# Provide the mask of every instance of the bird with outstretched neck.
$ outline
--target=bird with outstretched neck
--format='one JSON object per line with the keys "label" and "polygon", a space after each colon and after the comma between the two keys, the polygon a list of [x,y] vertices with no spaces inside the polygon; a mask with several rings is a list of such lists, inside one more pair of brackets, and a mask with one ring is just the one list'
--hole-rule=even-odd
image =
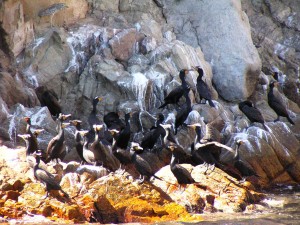
{"label": "bird with outstretched neck", "polygon": [[190,90],[190,89],[185,79],[186,75],[190,72],[189,71],[188,69],[182,69],[181,71],[180,69],[179,77],[182,83],[182,84],[174,89],[164,98],[164,102],[159,108],[159,109],[163,108],[169,104],[174,104],[178,105],[178,103],[180,99],[184,94],[185,90]]}
{"label": "bird with outstretched neck", "polygon": [[58,119],[57,118],[58,124],[58,134],[54,137],[52,138],[48,144],[46,152],[46,158],[45,162],[47,163],[51,161],[52,160],[56,159],[56,162],[58,162],[58,159],[62,160],[66,154],[64,142],[65,141],[64,132],[64,128],[65,128],[71,124],[69,123],[63,123],[63,121],[64,121],[71,116],[71,114],[65,115],[60,113]]}
{"label": "bird with outstretched neck", "polygon": [[26,129],[25,133],[29,135],[28,142],[29,140],[28,146],[29,144],[29,147],[26,152],[26,156],[27,156],[37,151],[38,149],[38,142],[36,136],[34,135],[33,134],[31,130],[31,121],[30,117],[24,117],[25,122],[27,123],[26,128]]}
{"label": "bird with outstretched neck", "polygon": [[81,128],[82,121],[78,120],[71,120],[69,121],[71,125],[75,126],[76,130],[74,135],[75,137],[75,147],[78,154],[81,160],[81,164],[88,162],[84,159],[83,154],[83,147],[84,141],[82,137],[79,132],[79,131],[83,130]]}
{"label": "bird with outstretched neck", "polygon": [[250,121],[252,123],[257,122],[262,124],[265,130],[268,130],[265,124],[265,121],[260,111],[255,107],[254,106],[252,102],[248,100],[241,102],[238,104],[239,108],[246,116]]}
{"label": "bird with outstretched neck", "polygon": [[213,107],[215,107],[215,105],[212,100],[212,92],[208,85],[202,80],[204,73],[202,68],[198,66],[194,67],[194,70],[198,72],[197,83],[196,85],[197,91],[199,95],[200,99],[200,104],[202,99],[205,99],[205,104],[206,100],[208,101],[210,106]]}
{"label": "bird with outstretched neck", "polygon": [[46,190],[47,194],[46,194],[45,198],[47,198],[50,191],[53,190],[57,190],[61,191],[64,195],[65,197],[69,198],[69,196],[66,192],[62,190],[61,186],[57,182],[52,174],[45,170],[39,167],[40,161],[40,152],[38,152],[34,154],[34,155],[36,159],[36,163],[33,169],[34,171],[34,176],[37,180],[41,182],[46,186]]}
{"label": "bird with outstretched neck", "polygon": [[250,165],[248,165],[240,159],[239,152],[239,147],[245,143],[241,140],[239,139],[235,141],[235,152],[233,160],[233,165],[241,174],[244,180],[246,177],[253,176],[257,176],[257,174]]}
{"label": "bird with outstretched neck", "polygon": [[154,177],[160,180],[162,180],[162,179],[156,176],[155,173],[155,172],[149,163],[146,159],[140,156],[141,153],[143,153],[143,149],[138,143],[132,142],[130,147],[131,159],[132,163],[134,164],[136,169],[140,174],[141,178],[139,182],[139,183],[143,183],[145,180],[146,178],[147,182],[152,177]]}
{"label": "bird with outstretched neck", "polygon": [[179,159],[177,158],[176,157],[176,153],[173,152],[177,150],[176,149],[174,146],[169,146],[168,149],[172,152],[172,156],[170,164],[170,167],[171,171],[176,178],[178,182],[178,184],[190,184],[195,183],[195,181],[192,177],[190,172],[186,169],[180,165],[178,163]]}

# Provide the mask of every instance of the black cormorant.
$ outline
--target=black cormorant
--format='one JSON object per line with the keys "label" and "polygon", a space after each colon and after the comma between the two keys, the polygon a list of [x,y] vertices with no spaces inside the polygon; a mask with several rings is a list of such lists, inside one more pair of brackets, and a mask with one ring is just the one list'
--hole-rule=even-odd
{"label": "black cormorant", "polygon": [[202,79],[203,75],[204,75],[203,70],[201,67],[197,66],[198,67],[194,67],[194,68],[198,73],[199,74],[197,78],[197,83],[196,85],[198,93],[200,98],[200,103],[202,99],[204,99],[208,101],[210,106],[213,107],[215,107],[215,105],[212,100],[212,92],[208,86]]}
{"label": "black cormorant", "polygon": [[252,102],[247,100],[239,103],[239,108],[247,117],[250,121],[252,123],[256,122],[261,123],[266,130],[268,130],[265,124],[265,121],[260,111],[255,107],[254,107]]}
{"label": "black cormorant", "polygon": [[149,149],[149,150],[153,149],[154,146],[160,137],[164,138],[163,137],[165,136],[165,132],[164,128],[159,124],[162,124],[164,120],[164,118],[163,114],[159,113],[157,116],[157,119],[155,124],[148,133],[146,133],[141,142],[141,147],[144,149]]}
{"label": "black cormorant", "polygon": [[35,91],[39,100],[41,104],[41,106],[47,106],[52,116],[57,117],[62,112],[61,107],[59,103],[57,94],[52,90],[48,90],[45,86],[40,86],[36,88]]}
{"label": "black cormorant", "polygon": [[177,130],[179,127],[179,126],[183,125],[189,114],[192,110],[191,99],[190,101],[189,92],[186,88],[184,95],[186,99],[186,102],[184,106],[179,110],[177,112],[175,119],[175,134],[177,134]]}
{"label": "black cormorant", "polygon": [[195,183],[195,181],[192,177],[190,172],[186,169],[177,163],[179,159],[176,159],[174,152],[177,149],[173,146],[169,146],[168,149],[172,151],[172,156],[170,164],[170,168],[172,173],[173,173],[177,180],[179,184],[190,184]]}
{"label": "black cormorant", "polygon": [[83,154],[83,147],[84,141],[82,137],[79,132],[79,131],[83,130],[81,129],[81,125],[82,121],[78,120],[71,120],[69,121],[74,127],[75,125],[76,130],[74,135],[75,137],[75,147],[78,154],[81,160],[81,163],[88,162],[84,159]]}
{"label": "black cormorant", "polygon": [[47,156],[46,160],[44,161],[47,163],[52,160],[55,159],[56,159],[58,163],[58,159],[62,159],[61,160],[64,158],[66,151],[65,153],[64,136],[64,128],[71,124],[69,123],[63,123],[63,121],[67,119],[70,115],[65,115],[60,113],[58,119],[58,134],[53,138],[52,138],[48,144],[46,152]]}
{"label": "black cormorant", "polygon": [[125,116],[125,127],[120,131],[117,140],[116,138],[116,143],[117,147],[121,148],[122,149],[126,149],[130,140],[131,134],[131,130],[130,121],[131,113],[126,113]]}
{"label": "black cormorant", "polygon": [[115,157],[119,160],[122,165],[126,165],[131,163],[131,158],[130,151],[126,149],[128,148],[123,149],[117,146],[116,141],[118,139],[119,131],[115,129],[111,129],[113,130],[109,130],[109,131],[112,135],[113,136],[112,151]]}
{"label": "black cormorant", "polygon": [[239,148],[244,142],[241,140],[237,140],[235,143],[236,145],[234,157],[233,166],[241,173],[242,177],[257,176],[256,172],[248,165],[242,161],[240,160],[239,153]]}
{"label": "black cormorant", "polygon": [[47,193],[45,197],[46,198],[48,197],[49,191],[54,190],[58,190],[62,192],[65,196],[65,197],[69,198],[68,194],[64,191],[62,190],[61,186],[57,182],[52,174],[45,170],[39,167],[40,161],[40,153],[35,153],[36,161],[36,163],[33,169],[34,171],[34,177],[38,180],[46,185],[46,191]]}
{"label": "black cormorant", "polygon": [[274,93],[274,86],[275,88],[278,84],[278,82],[276,81],[272,81],[269,85],[270,89],[268,93],[268,103],[271,108],[275,111],[278,117],[274,122],[277,121],[279,121],[279,117],[282,116],[282,117],[286,117],[289,122],[294,125],[294,123],[290,117],[286,108],[285,105],[282,100],[279,92],[278,93]]}
{"label": "black cormorant", "polygon": [[26,122],[27,123],[26,128],[26,134],[28,134],[30,136],[28,140],[29,142],[29,146],[30,146],[28,150],[27,152],[26,150],[26,154],[27,156],[37,151],[38,149],[38,142],[36,136],[34,135],[33,134],[31,130],[31,121],[30,117],[24,117],[24,119]]}
{"label": "black cormorant", "polygon": [[152,177],[154,177],[161,180],[161,178],[157,177],[155,174],[155,172],[147,160],[140,155],[143,151],[143,150],[138,143],[133,142],[132,141],[130,150],[131,156],[131,160],[137,170],[140,174],[141,175],[141,179],[139,183],[143,183],[145,179],[148,180]]}
{"label": "black cormorant", "polygon": [[92,106],[93,106],[92,110],[88,117],[88,122],[90,126],[90,129],[93,130],[93,125],[97,125],[101,124],[101,123],[98,117],[97,116],[97,105],[99,101],[102,101],[102,98],[98,96],[94,98],[92,102]]}
{"label": "black cormorant", "polygon": [[231,148],[216,141],[213,141],[202,143],[202,139],[198,138],[201,136],[201,131],[200,126],[202,126],[198,123],[190,125],[187,125],[195,129],[196,133],[196,142],[193,147],[192,157],[194,158],[193,162],[199,162],[203,161],[207,166],[207,170],[209,166],[213,166],[213,169],[215,165],[220,168],[224,168],[224,167],[219,161],[218,157],[215,156],[211,150],[211,147],[217,148],[221,151],[222,147],[223,148],[233,153],[235,153],[235,151]]}
{"label": "black cormorant", "polygon": [[164,128],[165,132],[165,135],[163,139],[163,145],[165,148],[169,148],[170,146],[174,146],[175,151],[173,151],[173,152],[178,160],[181,162],[186,162],[191,156],[178,142],[174,135],[172,131],[172,125],[168,124],[159,124]]}
{"label": "black cormorant", "polygon": [[125,124],[120,118],[118,113],[114,112],[110,112],[105,115],[104,114],[103,120],[107,127],[107,129],[115,129],[119,131],[120,131],[125,128],[126,125]]}
{"label": "black cormorant", "polygon": [[190,90],[190,89],[186,81],[185,82],[185,77],[189,72],[189,70],[185,69],[181,69],[183,70],[180,70],[179,76],[181,80],[182,84],[174,89],[164,98],[164,102],[159,108],[159,109],[164,107],[169,104],[177,104],[178,106],[179,99],[183,96],[186,89]]}

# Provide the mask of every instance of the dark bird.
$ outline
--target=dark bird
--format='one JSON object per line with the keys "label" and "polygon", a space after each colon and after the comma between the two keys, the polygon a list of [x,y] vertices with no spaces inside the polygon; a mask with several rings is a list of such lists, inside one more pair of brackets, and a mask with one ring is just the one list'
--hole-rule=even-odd
{"label": "dark bird", "polygon": [[176,159],[174,152],[177,149],[173,146],[169,146],[168,149],[172,151],[172,156],[170,164],[170,168],[172,173],[173,173],[177,180],[179,184],[190,184],[195,183],[195,181],[192,177],[190,172],[186,169],[177,163],[179,159]]}
{"label": "dark bird", "polygon": [[136,170],[140,173],[141,177],[141,179],[138,183],[142,183],[146,180],[150,180],[151,177],[154,177],[158,179],[162,180],[162,179],[156,176],[155,173],[155,172],[147,160],[139,155],[144,152],[143,151],[143,150],[138,143],[133,142],[132,141],[130,150],[131,156],[131,160],[132,162],[135,166]]}
{"label": "dark bird", "polygon": [[123,149],[117,146],[116,141],[118,139],[119,131],[115,129],[111,129],[113,130],[109,130],[109,131],[112,135],[113,136],[112,151],[115,157],[119,160],[122,165],[126,165],[131,163],[131,158],[130,151],[125,148],[126,149]]}
{"label": "dark bird", "polygon": [[186,99],[185,105],[179,110],[177,112],[175,119],[175,134],[177,134],[177,131],[180,126],[183,125],[189,114],[192,110],[191,99],[190,101],[189,92],[186,88],[184,95]]}
{"label": "dark bird", "polygon": [[189,72],[190,71],[186,69],[182,69],[181,71],[180,69],[179,77],[181,80],[182,84],[174,89],[164,98],[164,102],[159,108],[159,109],[164,107],[168,105],[169,104],[174,104],[178,105],[178,103],[180,99],[184,94],[185,89],[191,90],[190,89],[185,79],[185,77]]}
{"label": "dark bird", "polygon": [[130,140],[131,134],[131,130],[130,121],[131,113],[126,113],[125,116],[125,126],[120,132],[117,139],[116,140],[116,145],[118,148],[125,149],[128,147],[128,144]]}
{"label": "dark bird", "polygon": [[81,160],[81,164],[87,162],[84,158],[83,155],[83,147],[84,141],[82,137],[79,132],[79,131],[83,130],[81,129],[81,125],[82,121],[79,120],[71,120],[69,121],[71,125],[75,126],[76,130],[74,135],[75,137],[75,147],[78,154]]}
{"label": "dark bird", "polygon": [[[89,131],[83,130],[77,132],[84,138],[83,151],[83,159],[88,163],[93,165],[97,165],[98,160],[100,162],[101,162],[100,157],[101,159],[100,153],[101,152],[99,152],[93,148],[89,148],[88,143],[89,145],[88,136],[87,138]],[[98,134],[96,138],[93,143],[98,141]]]}
{"label": "dark bird", "polygon": [[203,163],[207,165],[207,170],[211,165],[214,170],[215,165],[223,170],[224,166],[219,162],[218,156],[216,157],[211,150],[211,147],[217,148],[221,151],[222,148],[227,150],[233,153],[235,153],[235,151],[231,148],[216,141],[211,141],[203,143],[202,142],[203,139],[200,139],[201,133],[200,125],[201,124],[198,123],[187,126],[194,128],[196,132],[196,143],[194,143],[194,147],[192,149],[192,157],[195,159],[192,161],[199,162],[205,162]]}
{"label": "dark bird", "polygon": [[65,142],[64,133],[64,128],[70,125],[70,123],[64,123],[62,122],[72,115],[68,114],[70,115],[59,114],[58,121],[58,134],[53,138],[52,138],[48,144],[46,152],[47,156],[46,160],[44,161],[47,163],[54,159],[58,162],[58,159],[62,160],[66,154],[65,149],[64,140]]}
{"label": "dark bird", "polygon": [[240,159],[239,154],[239,147],[245,143],[241,140],[238,140],[235,142],[236,146],[235,151],[233,164],[235,168],[239,170],[239,171],[244,178],[246,177],[253,176],[257,176],[256,172],[250,167],[252,166],[248,165]]}
{"label": "dark bird", "polygon": [[239,103],[239,108],[247,117],[250,121],[252,123],[257,122],[262,124],[266,131],[267,130],[268,130],[265,124],[265,121],[260,111],[255,107],[254,106],[252,102],[247,100]]}
{"label": "dark bird", "polygon": [[196,85],[198,93],[200,98],[200,103],[202,99],[205,99],[205,102],[208,101],[210,106],[213,107],[215,107],[215,105],[212,100],[212,92],[210,88],[208,86],[202,79],[202,78],[204,74],[203,69],[201,67],[197,66],[198,67],[194,67],[194,68],[198,73],[199,74],[197,78],[197,83]]}
{"label": "dark bird", "polygon": [[88,122],[90,126],[90,129],[93,130],[93,125],[100,125],[101,123],[98,117],[97,116],[97,105],[100,100],[101,102],[103,98],[102,98],[98,96],[94,98],[92,102],[92,107],[93,107],[91,112],[90,113],[88,117]]}
{"label": "dark bird", "polygon": [[109,170],[113,171],[117,170],[120,166],[120,163],[117,158],[113,155],[112,148],[112,147],[109,142],[105,139],[100,137],[99,133],[100,133],[103,128],[104,130],[104,125],[94,125],[95,135],[95,139],[93,143],[91,144],[90,149],[94,154],[95,156],[95,160],[102,163],[104,167],[108,168]]}
{"label": "dark bird", "polygon": [[35,91],[37,96],[41,104],[41,106],[46,106],[50,112],[52,116],[54,116],[56,119],[62,111],[61,108],[57,94],[52,90],[48,90],[45,86],[40,86],[35,89]]}
{"label": "dark bird", "polygon": [[30,117],[24,117],[25,122],[27,123],[26,128],[26,129],[25,133],[29,135],[29,140],[28,138],[29,143],[29,147],[27,151],[26,152],[26,156],[27,156],[37,151],[38,149],[38,142],[36,136],[32,133],[31,128],[31,121]]}
{"label": "dark bird", "polygon": [[45,170],[39,167],[40,161],[40,153],[36,153],[35,155],[36,159],[36,163],[33,169],[34,171],[34,176],[37,180],[41,182],[46,186],[46,190],[47,194],[46,194],[45,198],[47,198],[50,191],[53,190],[58,190],[62,192],[65,196],[65,197],[69,198],[68,194],[64,191],[62,189],[58,182],[57,182],[52,174]]}
{"label": "dark bird", "polygon": [[147,149],[151,150],[152,149],[153,149],[159,138],[162,137],[162,139],[165,135],[165,131],[164,128],[159,124],[162,124],[164,120],[164,118],[163,114],[159,113],[157,116],[156,124],[151,129],[148,133],[146,133],[141,142],[141,147],[146,150]]}
{"label": "dark bird", "polygon": [[279,92],[274,92],[274,86],[275,88],[278,84],[278,82],[276,81],[272,81],[269,85],[270,89],[268,93],[268,103],[271,108],[275,111],[278,117],[274,122],[279,121],[280,117],[280,116],[285,117],[286,117],[289,122],[294,125],[294,123],[290,117],[284,103],[283,102]]}
{"label": "dark bird", "polygon": [[172,125],[168,124],[159,124],[164,128],[165,132],[165,135],[163,139],[163,144],[164,148],[170,148],[170,146],[174,146],[174,149],[173,154],[175,154],[176,160],[177,158],[179,162],[186,162],[190,161],[188,160],[191,156],[178,142],[174,135],[172,131]]}
{"label": "dark bird", "polygon": [[126,126],[124,122],[120,119],[119,114],[115,112],[110,112],[105,115],[104,114],[103,120],[107,127],[107,129],[115,129],[119,131],[121,131]]}

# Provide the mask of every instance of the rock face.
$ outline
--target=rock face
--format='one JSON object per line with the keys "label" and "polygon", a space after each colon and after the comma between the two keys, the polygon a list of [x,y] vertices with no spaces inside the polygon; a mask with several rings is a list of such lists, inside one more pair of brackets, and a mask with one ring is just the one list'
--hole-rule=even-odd
{"label": "rock face", "polygon": [[255,3],[246,1],[242,1],[242,6],[248,16],[250,21],[253,40],[258,49],[263,65],[262,69],[265,74],[272,74],[275,70],[286,79],[281,79],[282,88],[287,97],[299,105],[300,105],[299,86],[299,54],[297,53],[299,50],[299,41],[297,41],[299,37],[299,15],[300,9],[298,3],[291,1],[282,2],[277,0],[275,1],[256,1]]}
{"label": "rock face", "polygon": [[171,0],[164,1],[164,13],[168,21],[175,29],[175,33],[178,39],[186,42],[194,46],[200,46],[206,57],[212,66],[214,72],[213,81],[219,94],[225,99],[229,101],[240,101],[249,97],[254,91],[257,79],[261,69],[261,62],[257,51],[251,39],[250,27],[247,16],[241,9],[241,4],[239,0],[223,1],[199,1],[195,0],[185,4],[183,0],[176,4]]}
{"label": "rock face", "polygon": [[[190,221],[194,219],[186,212],[219,211],[241,211],[249,201],[256,201],[260,197],[254,190],[252,184],[267,188],[275,184],[295,184],[300,182],[299,144],[300,136],[300,110],[298,100],[298,33],[297,12],[300,8],[289,0],[287,4],[280,1],[242,1],[243,10],[248,13],[255,45],[263,62],[262,71],[259,57],[250,37],[250,29],[247,17],[241,8],[241,2],[236,0],[226,1],[197,1],[150,0],[140,1],[94,1],[60,1],[68,6],[54,15],[50,24],[51,16],[37,17],[39,11],[59,1],[26,1],[9,0],[1,2],[0,19],[0,143],[9,146],[25,145],[17,136],[25,132],[24,116],[31,116],[32,129],[45,129],[38,137],[40,150],[46,150],[49,141],[57,134],[55,121],[47,107],[41,107],[33,88],[43,86],[53,94],[61,106],[62,112],[82,121],[82,129],[89,129],[87,119],[92,110],[92,99],[98,95],[104,98],[97,106],[97,115],[101,122],[107,112],[118,112],[123,121],[125,113],[131,112],[131,141],[140,142],[153,126],[158,112],[164,115],[164,123],[173,123],[187,100],[181,98],[178,105],[170,105],[162,109],[158,109],[168,94],[181,84],[178,72],[184,68],[190,69],[194,66],[201,66],[204,71],[203,79],[211,89],[215,108],[201,103],[196,88],[197,72],[190,70],[186,76],[192,107],[185,124],[200,123],[203,137],[216,136],[221,143],[234,148],[238,139],[245,141],[238,150],[240,159],[257,173],[258,177],[247,177],[246,187],[218,168],[205,176],[200,166],[185,165],[199,184],[188,185],[183,193],[187,200],[180,198],[181,190],[177,186],[167,165],[159,173],[169,182],[156,182],[139,185],[132,178],[138,175],[132,164],[126,167],[126,174],[110,174],[106,168],[85,166],[80,166],[74,143],[74,126],[65,129],[66,156],[60,165],[47,167],[64,188],[76,200],[67,203],[56,193],[44,202],[39,198],[46,193],[39,183],[32,183],[32,175],[18,177],[19,170],[12,172],[16,179],[4,179],[13,167],[6,164],[0,174],[1,178],[0,210],[11,218],[25,217],[26,211],[49,217],[64,218],[79,222],[83,221],[108,223],[127,222],[145,222],[179,220]],[[284,103],[295,125],[291,125],[284,117],[275,123],[276,113],[269,107],[267,99],[268,84],[275,79],[270,74],[275,70],[279,72],[280,92]],[[235,102],[248,98],[262,112],[267,128],[258,123],[251,124]],[[189,153],[196,134],[190,127],[181,126],[176,136],[181,146]],[[158,140],[153,151],[159,154],[151,163],[161,159],[154,171],[170,162],[170,152],[162,148],[162,143]],[[221,152],[220,162],[225,166],[218,166],[229,173],[235,162],[234,155],[223,148]],[[26,37],[31,35],[31,30],[23,31],[26,22],[35,26],[35,39],[29,44]],[[32,172],[22,160],[20,168]],[[15,160],[14,155],[8,154],[8,164]],[[123,200],[113,193],[124,193]],[[18,37],[22,36],[17,42],[12,41],[14,36]],[[29,205],[30,210],[24,210],[24,205]],[[209,134],[213,129],[218,135]],[[37,199],[29,199],[32,193]],[[16,12],[14,17],[6,14]],[[185,163],[195,164],[191,159]],[[0,149],[2,155],[7,150]]]}

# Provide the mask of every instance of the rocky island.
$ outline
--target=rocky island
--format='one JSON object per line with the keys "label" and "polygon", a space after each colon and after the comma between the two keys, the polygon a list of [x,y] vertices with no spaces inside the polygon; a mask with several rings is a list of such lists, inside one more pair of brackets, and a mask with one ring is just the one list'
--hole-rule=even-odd
{"label": "rocky island", "polygon": [[112,223],[148,223],[170,221],[194,222],[202,220],[201,213],[227,212],[231,213],[254,209],[264,197],[264,189],[279,185],[297,185],[300,180],[300,146],[299,41],[299,6],[294,1],[288,1],[192,0],[63,0],[59,1],[31,0],[4,0],[0,4],[0,222],[12,221],[83,223],[89,222]]}

